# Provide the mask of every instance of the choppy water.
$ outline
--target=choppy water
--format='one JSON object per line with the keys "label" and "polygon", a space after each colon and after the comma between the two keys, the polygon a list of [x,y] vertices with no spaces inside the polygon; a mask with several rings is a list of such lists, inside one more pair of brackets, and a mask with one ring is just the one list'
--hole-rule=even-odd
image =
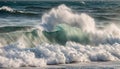
{"label": "choppy water", "polygon": [[0,67],[11,67],[32,66],[44,66],[54,64],[63,64],[75,62],[94,62],[99,61],[103,62],[108,61],[119,61],[120,59],[120,30],[119,25],[120,19],[120,2],[118,1],[57,1],[5,1],[0,1],[0,54]]}

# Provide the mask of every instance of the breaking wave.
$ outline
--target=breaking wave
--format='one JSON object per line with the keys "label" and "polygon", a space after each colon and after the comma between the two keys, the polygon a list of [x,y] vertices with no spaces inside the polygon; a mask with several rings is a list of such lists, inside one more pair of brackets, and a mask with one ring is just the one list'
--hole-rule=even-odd
{"label": "breaking wave", "polygon": [[[62,64],[76,62],[84,62],[103,61],[119,61],[120,59],[120,31],[119,27],[115,24],[113,23],[109,25],[105,26],[101,29],[97,27],[95,20],[92,17],[85,13],[81,13],[73,12],[72,9],[71,9],[65,5],[61,5],[56,8],[51,9],[48,13],[46,13],[42,16],[40,25],[39,26],[31,27],[4,27],[0,28],[2,30],[0,34],[0,47],[1,45],[0,52],[0,67],[11,67],[30,66],[45,66],[51,64]],[[11,9],[8,10],[12,11]]]}
{"label": "breaking wave", "polygon": [[91,17],[85,13],[76,13],[71,11],[73,10],[69,8],[63,4],[63,5],[58,6],[57,8],[53,8],[50,12],[44,14],[42,18],[41,24],[46,31],[50,32],[54,30],[54,28],[60,24],[65,24],[71,27],[72,28],[68,28],[69,33],[70,32],[73,31],[73,30],[77,32],[78,30],[74,30],[74,28],[78,28],[79,30],[79,31],[81,30],[82,32],[77,33],[78,35],[78,36],[83,33],[86,34],[88,34],[88,39],[89,39],[91,44],[108,44],[106,43],[110,44],[119,43],[120,39],[120,31],[119,27],[115,24],[113,23],[107,26],[102,29],[97,28],[97,26],[95,22],[94,18]]}

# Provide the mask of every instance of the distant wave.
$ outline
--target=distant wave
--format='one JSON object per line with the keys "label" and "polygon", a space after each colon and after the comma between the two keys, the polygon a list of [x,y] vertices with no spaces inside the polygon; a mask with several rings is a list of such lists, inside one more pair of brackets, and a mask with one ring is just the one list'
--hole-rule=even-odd
{"label": "distant wave", "polygon": [[0,9],[1,10],[12,12],[13,12],[15,11],[11,8],[6,6],[2,6]]}
{"label": "distant wave", "polygon": [[30,16],[34,15],[38,15],[38,14],[30,12],[20,11],[7,6],[4,6],[0,7],[0,14],[4,14],[2,13],[6,14],[10,14],[11,16],[11,14],[16,15],[32,15]]}

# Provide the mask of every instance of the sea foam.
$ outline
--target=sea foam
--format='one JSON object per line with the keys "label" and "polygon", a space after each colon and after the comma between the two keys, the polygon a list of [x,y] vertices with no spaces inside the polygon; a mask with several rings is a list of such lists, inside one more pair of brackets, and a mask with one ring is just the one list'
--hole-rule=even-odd
{"label": "sea foam", "polygon": [[100,45],[96,47],[97,46],[83,45],[73,42],[66,42],[68,43],[64,46],[61,46],[56,44],[52,44],[44,43],[39,45],[39,46],[32,48],[21,48],[21,44],[10,45],[2,48],[0,48],[0,58],[3,60],[0,60],[0,67],[13,67],[28,66],[32,66],[43,67],[50,64],[50,65],[53,64],[61,64],[77,62],[85,62],[102,61],[119,61],[120,59],[120,53],[119,48],[120,50],[120,44],[117,44],[117,43],[113,45]]}

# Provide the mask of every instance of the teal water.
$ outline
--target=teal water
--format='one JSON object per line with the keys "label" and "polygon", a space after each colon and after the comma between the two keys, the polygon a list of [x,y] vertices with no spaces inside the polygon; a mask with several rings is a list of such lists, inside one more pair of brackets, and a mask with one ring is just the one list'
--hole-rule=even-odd
{"label": "teal water", "polygon": [[65,25],[59,25],[51,32],[49,32],[43,31],[43,33],[48,39],[49,40],[52,42],[54,42],[65,45],[67,41],[73,41],[85,44],[89,43],[89,35],[88,37],[87,33],[81,31],[81,29],[73,27],[73,28],[69,26]]}

